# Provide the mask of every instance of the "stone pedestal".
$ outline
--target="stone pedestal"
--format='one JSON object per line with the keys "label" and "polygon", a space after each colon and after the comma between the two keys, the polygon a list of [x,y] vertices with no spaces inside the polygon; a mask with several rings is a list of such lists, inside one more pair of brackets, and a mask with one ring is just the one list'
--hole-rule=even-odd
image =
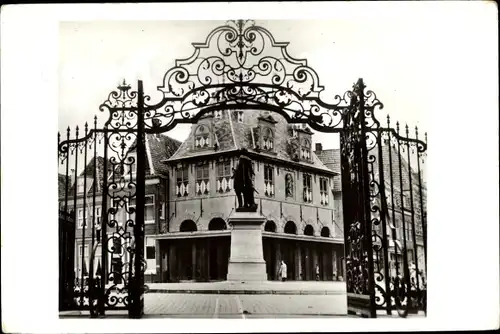
{"label": "stone pedestal", "polygon": [[232,225],[231,238],[230,258],[229,260],[227,281],[267,281],[266,267],[263,255],[262,234],[261,227],[266,218],[255,212],[236,212],[228,218],[228,222]]}

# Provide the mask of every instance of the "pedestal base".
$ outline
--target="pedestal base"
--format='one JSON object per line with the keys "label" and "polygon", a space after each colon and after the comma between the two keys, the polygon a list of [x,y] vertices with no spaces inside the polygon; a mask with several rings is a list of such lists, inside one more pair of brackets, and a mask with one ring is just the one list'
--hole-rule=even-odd
{"label": "pedestal base", "polygon": [[227,280],[230,281],[267,281],[266,265],[264,261],[259,263],[243,262],[233,262],[229,261]]}
{"label": "pedestal base", "polygon": [[230,281],[267,281],[266,265],[263,257],[262,234],[261,227],[266,218],[255,212],[235,212],[228,220],[232,226],[231,237],[231,254],[229,262],[227,280]]}

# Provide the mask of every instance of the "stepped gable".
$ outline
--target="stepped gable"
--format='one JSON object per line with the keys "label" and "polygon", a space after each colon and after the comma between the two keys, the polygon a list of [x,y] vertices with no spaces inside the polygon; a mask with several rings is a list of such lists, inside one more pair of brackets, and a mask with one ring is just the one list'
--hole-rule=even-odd
{"label": "stepped gable", "polygon": [[[293,160],[288,151],[289,142],[292,140],[289,129],[290,127],[285,118],[279,114],[266,111],[254,110],[246,110],[242,111],[234,110],[229,111],[225,110],[221,111],[220,118],[211,114],[201,118],[198,123],[192,126],[189,136],[181,145],[178,151],[167,161],[176,161],[185,158],[197,156],[210,155],[217,152],[225,152],[237,150],[245,148],[251,152],[257,152],[254,148],[254,143],[258,145],[260,133],[256,129],[260,123],[269,124],[274,133],[274,148],[273,152],[266,152],[261,149],[258,153],[263,156],[266,156],[292,162]],[[211,130],[211,137],[212,143],[210,147],[205,149],[195,149],[195,132],[199,125],[208,126]],[[331,170],[325,166],[317,156],[312,152],[311,159],[313,163],[308,163],[300,161],[294,163],[306,166],[312,166],[330,172]],[[243,112],[243,118],[242,123],[238,121],[238,113]],[[217,143],[217,150],[212,144]]]}

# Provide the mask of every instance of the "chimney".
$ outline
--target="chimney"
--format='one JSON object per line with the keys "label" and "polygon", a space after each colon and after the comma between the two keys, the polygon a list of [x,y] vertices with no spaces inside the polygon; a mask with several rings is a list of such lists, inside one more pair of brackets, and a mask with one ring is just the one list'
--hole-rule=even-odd
{"label": "chimney", "polygon": [[321,143],[317,143],[315,144],[316,148],[315,151],[319,152],[322,151],[322,145]]}
{"label": "chimney", "polygon": [[76,174],[74,169],[71,169],[70,180],[70,184],[75,184],[76,180]]}

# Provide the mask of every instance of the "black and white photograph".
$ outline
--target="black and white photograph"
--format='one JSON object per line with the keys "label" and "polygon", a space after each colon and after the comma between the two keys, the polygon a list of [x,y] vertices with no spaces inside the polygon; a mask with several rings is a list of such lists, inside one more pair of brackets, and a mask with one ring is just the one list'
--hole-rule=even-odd
{"label": "black and white photograph", "polygon": [[[142,79],[136,82],[121,81],[99,106],[102,113],[78,127],[59,132],[60,282],[60,316],[85,313],[95,317],[123,309],[129,316],[252,317],[327,316],[354,315],[367,317],[386,316],[426,316],[426,167],[427,133],[394,120],[382,113],[384,104],[362,78],[352,78],[352,86],[329,99],[323,97],[322,73],[288,49],[293,40],[286,26],[308,26],[311,33],[336,24],[332,22],[257,21],[240,19],[223,22],[181,22],[158,24],[120,23],[61,23],[61,92],[83,84],[72,77],[93,57],[79,51],[98,49],[97,42],[126,38],[132,46],[135,33],[171,34],[188,25],[195,35],[207,34],[204,39],[192,42],[192,53],[174,60],[158,84],[158,92],[146,93]],[[72,119],[71,111],[84,109],[73,106],[73,92],[61,95],[60,119]],[[160,65],[152,63],[161,55],[158,48],[135,52],[150,60],[150,71]],[[283,42],[273,35],[272,26],[292,40]],[[119,46],[106,53],[107,57],[124,57]],[[337,40],[332,48],[352,48],[351,44]]]}
{"label": "black and white photograph", "polygon": [[[453,246],[444,246],[454,234],[445,228],[438,197],[443,188],[431,162],[443,151],[441,141],[470,141],[467,130],[451,130],[453,115],[441,116],[451,121],[446,136],[434,120],[437,89],[456,79],[436,73],[438,53],[453,52],[434,31],[436,17],[429,16],[429,27],[415,24],[425,11],[419,9],[411,16],[366,13],[359,16],[258,18],[253,12],[229,10],[227,14],[201,18],[170,17],[107,19],[105,15],[82,19],[76,15],[55,22],[55,80],[54,123],[42,132],[57,131],[57,172],[54,167],[55,139],[48,140],[47,157],[32,160],[53,166],[38,176],[54,188],[55,199],[36,194],[50,205],[53,218],[40,217],[47,229],[54,251],[39,258],[53,263],[50,276],[55,321],[82,323],[133,319],[170,321],[277,320],[329,321],[330,326],[311,331],[335,331],[335,322],[356,323],[368,320],[423,323],[432,319],[433,305],[444,299],[428,297],[428,287],[438,291],[446,283],[439,279],[441,271],[451,271],[462,285],[480,284],[473,257],[459,259],[453,248],[467,246],[455,237]],[[457,171],[467,154],[454,157],[448,172],[477,173],[470,170]],[[494,299],[483,306],[495,315],[489,325],[499,322]],[[462,292],[456,291],[446,303],[456,303]],[[35,282],[41,273],[31,269],[29,276]],[[31,136],[31,150],[36,150],[36,136]],[[498,269],[495,287],[489,291],[498,292]],[[196,331],[187,327],[169,330]],[[445,251],[450,260],[442,262]]]}

